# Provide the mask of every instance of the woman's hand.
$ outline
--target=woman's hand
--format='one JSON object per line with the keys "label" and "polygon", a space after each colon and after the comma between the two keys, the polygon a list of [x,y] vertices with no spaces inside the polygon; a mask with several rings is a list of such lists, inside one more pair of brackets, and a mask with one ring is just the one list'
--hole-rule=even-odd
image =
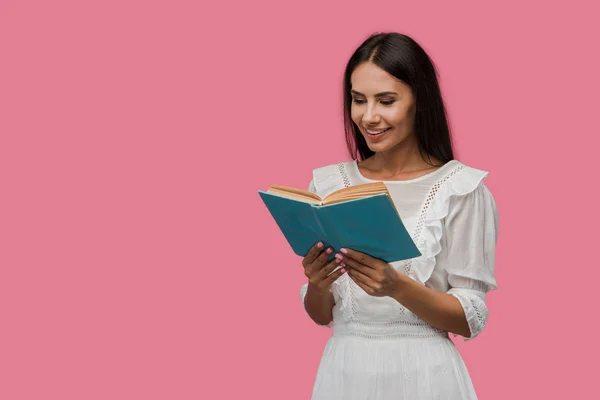
{"label": "woman's hand", "polygon": [[319,242],[314,246],[305,257],[302,262],[305,274],[309,281],[309,285],[322,291],[330,288],[333,282],[345,272],[343,267],[332,273],[335,268],[339,266],[340,261],[338,259],[334,259],[330,262],[326,262],[334,250],[330,248],[324,249],[323,243]]}
{"label": "woman's hand", "polygon": [[404,281],[404,276],[390,265],[382,260],[374,258],[366,254],[350,249],[341,249],[342,254],[336,254],[336,257],[340,262],[342,266],[348,266],[347,270],[350,278],[368,294],[373,296],[382,297],[387,296],[394,297],[397,292]]}

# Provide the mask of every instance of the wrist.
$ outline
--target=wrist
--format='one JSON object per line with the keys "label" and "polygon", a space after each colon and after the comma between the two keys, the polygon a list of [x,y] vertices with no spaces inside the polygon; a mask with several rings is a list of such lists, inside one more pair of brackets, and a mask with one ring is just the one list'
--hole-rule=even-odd
{"label": "wrist", "polygon": [[313,284],[309,282],[308,284],[307,293],[310,292],[316,295],[322,296],[328,294],[329,292],[329,287],[323,287],[316,285],[318,284]]}
{"label": "wrist", "polygon": [[393,292],[392,297],[399,302],[402,303],[406,292],[407,287],[410,283],[411,278],[401,272],[397,272],[397,278]]}

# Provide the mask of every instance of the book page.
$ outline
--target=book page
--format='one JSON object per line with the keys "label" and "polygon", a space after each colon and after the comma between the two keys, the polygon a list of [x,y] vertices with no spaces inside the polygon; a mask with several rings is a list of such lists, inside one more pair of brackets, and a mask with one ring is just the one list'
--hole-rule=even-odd
{"label": "book page", "polygon": [[362,198],[379,194],[384,193],[389,195],[387,188],[383,182],[376,182],[374,183],[370,183],[353,186],[341,189],[332,193],[323,200],[323,204],[331,204],[351,200]]}
{"label": "book page", "polygon": [[278,185],[272,185],[267,191],[267,192],[285,197],[318,205],[322,204],[322,199],[317,195],[309,191],[295,188]]}

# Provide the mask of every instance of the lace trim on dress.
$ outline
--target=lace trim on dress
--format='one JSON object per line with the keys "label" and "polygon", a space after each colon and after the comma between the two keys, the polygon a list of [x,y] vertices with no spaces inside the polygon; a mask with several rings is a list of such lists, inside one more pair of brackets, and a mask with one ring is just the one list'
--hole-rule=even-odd
{"label": "lace trim on dress", "polygon": [[[421,235],[430,206],[435,198],[440,189],[449,178],[453,176],[464,168],[464,165],[459,165],[452,170],[445,176],[433,185],[425,201],[418,219],[415,230],[412,236],[413,241],[417,244],[417,247],[421,250],[424,246],[421,240]],[[411,259],[404,264],[404,272],[408,275],[414,278],[413,269],[413,260]]]}
{"label": "lace trim on dress", "polygon": [[352,336],[370,339],[391,339],[405,337],[411,337],[426,338],[439,336],[442,337],[448,337],[448,333],[442,330],[433,327],[423,321],[410,321],[400,320],[376,322],[367,322],[356,320],[351,321],[335,321],[333,325],[333,336]]}
{"label": "lace trim on dress", "polygon": [[[467,338],[464,338],[464,341],[471,340],[477,336],[482,332],[486,325],[489,314],[488,309],[484,301],[479,297],[475,295],[465,293],[463,290],[456,288],[450,290],[449,293],[458,299],[464,311],[471,335]],[[455,338],[458,335],[454,334]]]}
{"label": "lace trim on dress", "polygon": [[[443,232],[443,221],[449,213],[451,198],[458,196],[463,196],[473,192],[487,175],[487,172],[468,167],[460,163],[431,188],[431,192],[426,201],[424,209],[418,223],[417,230],[420,236],[415,238],[418,247],[423,256],[410,260],[408,275],[424,285],[430,277],[436,264],[436,257],[442,250],[441,240]],[[449,179],[460,173],[460,179]]]}
{"label": "lace trim on dress", "polygon": [[350,186],[350,181],[348,177],[344,163],[339,163],[338,166],[339,171],[343,181],[344,187],[346,188]]}

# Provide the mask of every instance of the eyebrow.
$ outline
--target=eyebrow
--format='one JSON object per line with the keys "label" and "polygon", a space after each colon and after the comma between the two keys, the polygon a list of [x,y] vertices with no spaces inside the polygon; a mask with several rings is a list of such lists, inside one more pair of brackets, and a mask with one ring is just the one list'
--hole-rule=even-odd
{"label": "eyebrow", "polygon": [[[395,92],[389,91],[384,91],[386,92],[382,92],[375,94],[375,97],[381,97],[387,95],[399,95]],[[351,93],[362,96],[366,96],[365,95],[357,91],[353,90],[351,90]]]}

